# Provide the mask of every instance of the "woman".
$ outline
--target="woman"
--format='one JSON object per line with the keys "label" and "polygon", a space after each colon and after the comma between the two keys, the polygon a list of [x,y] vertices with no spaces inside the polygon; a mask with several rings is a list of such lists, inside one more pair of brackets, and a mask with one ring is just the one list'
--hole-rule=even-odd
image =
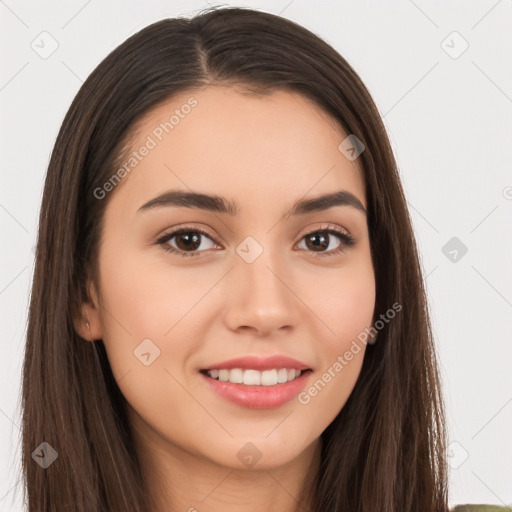
{"label": "woman", "polygon": [[325,511],[447,511],[445,428],[439,378],[417,249],[393,155],[377,109],[358,75],[336,51],[312,33],[286,19],[248,9],[211,9],[191,19],[162,19],[131,37],[110,54],[85,81],[64,119],[49,165],[42,203],[23,377],[23,464],[29,510],[118,511],[208,510]]}

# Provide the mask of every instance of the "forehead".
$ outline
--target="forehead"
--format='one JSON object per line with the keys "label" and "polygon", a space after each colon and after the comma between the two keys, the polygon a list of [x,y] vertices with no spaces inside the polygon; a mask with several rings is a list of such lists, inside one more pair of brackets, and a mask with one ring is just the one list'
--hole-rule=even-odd
{"label": "forehead", "polygon": [[141,204],[144,199],[170,188],[215,193],[226,196],[243,195],[266,200],[271,197],[284,203],[287,195],[295,199],[307,194],[314,195],[342,188],[356,194],[365,206],[365,187],[363,174],[358,161],[349,161],[339,149],[339,145],[347,136],[337,121],[312,101],[297,93],[283,90],[274,91],[265,96],[243,93],[230,87],[210,86],[199,90],[182,91],[146,114],[132,130],[129,147],[121,162],[128,171],[122,181],[118,191]]}

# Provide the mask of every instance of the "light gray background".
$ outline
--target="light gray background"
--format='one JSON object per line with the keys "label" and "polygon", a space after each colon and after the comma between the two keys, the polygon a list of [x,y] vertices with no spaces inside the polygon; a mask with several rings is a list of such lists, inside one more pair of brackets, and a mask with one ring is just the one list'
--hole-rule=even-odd
{"label": "light gray background", "polygon": [[[285,16],[312,30],[333,45],[360,74],[382,113],[398,161],[420,249],[444,381],[450,433],[450,503],[512,503],[512,357],[512,294],[511,265],[512,175],[510,171],[512,134],[512,0],[471,2],[395,0],[391,2],[366,1],[316,2],[282,0],[224,2],[228,5],[249,6]],[[133,33],[160,18],[191,14],[209,5],[202,1],[105,1],[19,2],[0,0],[0,37],[3,50],[0,74],[1,138],[0,238],[2,242],[0,284],[2,355],[0,362],[0,511],[22,511],[19,460],[21,369],[39,209],[45,172],[59,126],[78,88],[101,59]],[[30,45],[51,49],[51,37],[39,35],[46,30],[58,44],[57,50],[44,60]],[[469,249],[467,253],[454,259],[453,247],[442,248],[454,236]],[[466,40],[469,47],[460,55]]]}

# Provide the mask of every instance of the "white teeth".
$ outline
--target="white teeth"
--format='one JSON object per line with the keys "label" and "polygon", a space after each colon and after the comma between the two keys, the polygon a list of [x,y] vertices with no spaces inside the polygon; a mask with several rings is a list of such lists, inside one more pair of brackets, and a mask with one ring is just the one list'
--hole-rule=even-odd
{"label": "white teeth", "polygon": [[261,372],[256,370],[245,370],[243,376],[243,383],[246,385],[260,385],[261,379]]}
{"label": "white teeth", "polygon": [[219,377],[218,377],[220,381],[226,382],[230,379],[229,378],[230,371],[225,369],[221,369],[220,371],[219,369]]}
{"label": "white teeth", "polygon": [[271,386],[293,380],[301,375],[301,370],[281,368],[261,371],[250,369],[245,370],[238,368],[233,369],[216,369],[207,371],[208,376],[223,382],[240,383],[247,385],[256,385]]}
{"label": "white teeth", "polygon": [[277,372],[277,382],[279,383],[283,383],[287,382],[288,378],[288,372],[286,368],[282,368],[284,369],[279,369]]}
{"label": "white teeth", "polygon": [[242,369],[233,369],[229,371],[229,381],[233,383],[242,383],[244,378],[244,373]]}
{"label": "white teeth", "polygon": [[270,386],[277,384],[277,370],[274,369],[272,370],[261,371],[261,385]]}

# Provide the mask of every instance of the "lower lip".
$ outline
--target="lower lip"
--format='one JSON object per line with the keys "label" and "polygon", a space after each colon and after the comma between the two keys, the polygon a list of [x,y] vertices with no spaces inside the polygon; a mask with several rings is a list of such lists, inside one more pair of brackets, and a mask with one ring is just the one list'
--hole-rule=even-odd
{"label": "lower lip", "polygon": [[271,386],[255,385],[251,386],[242,384],[237,384],[229,382],[224,382],[211,378],[200,372],[201,377],[207,382],[211,389],[226,399],[240,406],[256,409],[271,409],[279,407],[291,400],[304,388],[306,380],[311,372],[309,370],[304,372],[297,378],[288,382]]}

